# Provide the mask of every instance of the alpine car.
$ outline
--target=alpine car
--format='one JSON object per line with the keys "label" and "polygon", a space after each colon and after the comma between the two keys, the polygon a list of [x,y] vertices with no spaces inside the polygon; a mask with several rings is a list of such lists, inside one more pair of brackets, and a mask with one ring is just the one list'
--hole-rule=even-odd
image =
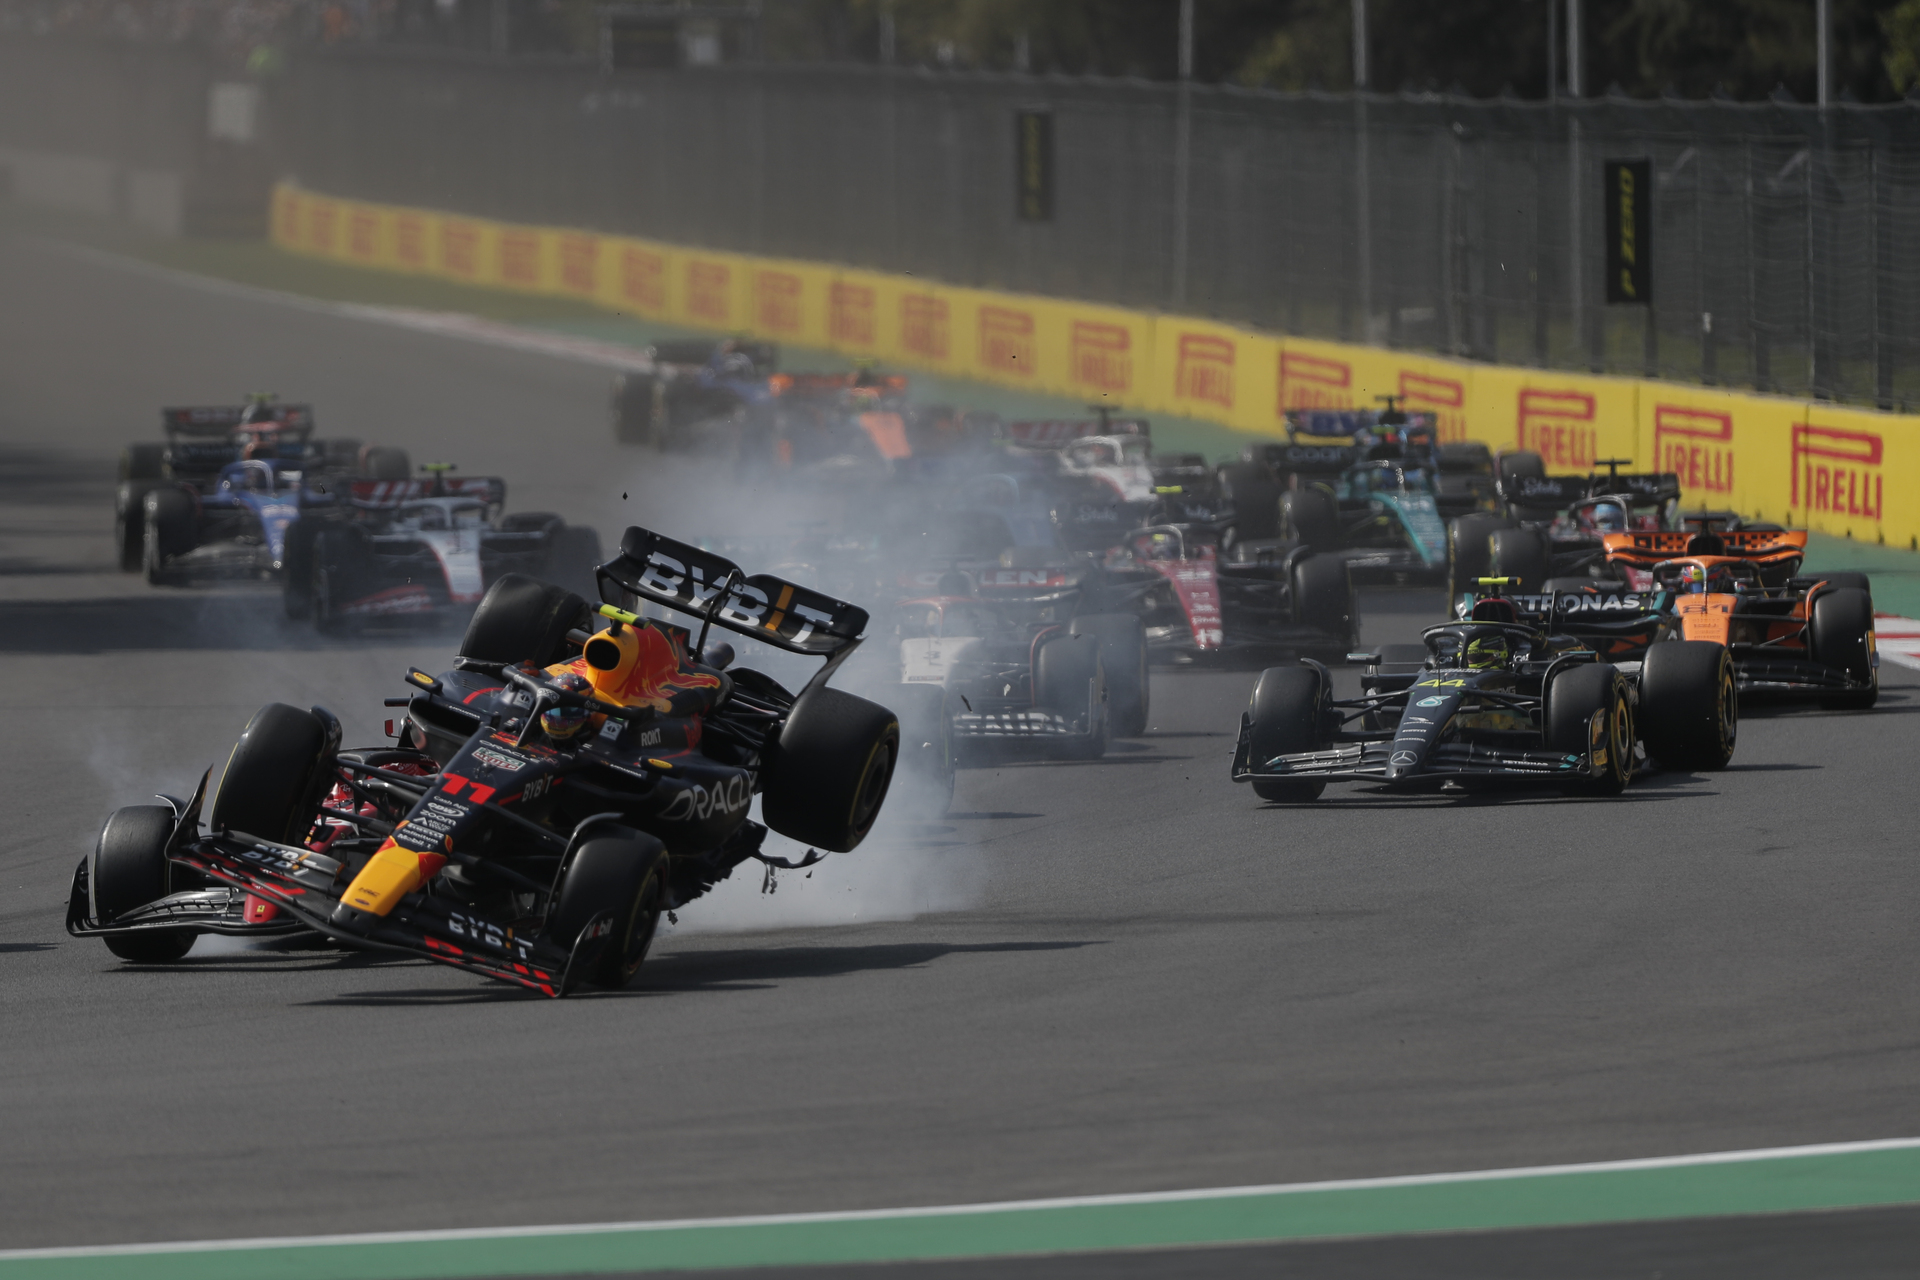
{"label": "alpine car", "polygon": [[[202,828],[206,776],[190,800],[116,810],[74,875],[66,922],[71,935],[100,937],[116,956],[150,964],[180,959],[202,932],[244,936],[304,927],[346,944],[432,959],[557,998],[584,984],[620,988],[637,974],[661,916],[694,901],[748,859],[793,868],[860,845],[886,799],[900,740],[891,711],[827,685],[828,676],[859,645],[865,611],[768,575],[746,575],[734,564],[641,528],[628,529],[619,556],[599,569],[603,592],[692,618],[700,632],[605,604],[594,612],[575,594],[513,574],[494,584],[470,625],[452,671],[411,673],[400,746],[341,751],[339,722],[327,711],[272,704],[255,715],[232,753]],[[824,664],[797,694],[755,669],[732,670],[733,647],[708,638],[713,626]],[[815,847],[797,862],[761,852],[769,829]],[[747,817],[757,794],[766,826]]]}
{"label": "alpine car", "polygon": [[164,408],[165,443],[130,445],[122,454],[116,497],[116,538],[122,570],[143,572],[152,585],[181,585],[199,576],[242,577],[271,575],[283,569],[285,529],[305,510],[333,507],[339,483],[356,474],[404,477],[409,463],[401,449],[363,447],[356,439],[315,440],[310,406],[278,403],[271,396],[257,396],[244,406]]}
{"label": "alpine car", "polygon": [[1315,801],[1329,781],[1374,782],[1395,791],[1465,790],[1500,782],[1545,784],[1587,794],[1614,795],[1625,789],[1639,765],[1640,745],[1666,768],[1722,768],[1731,757],[1736,722],[1725,647],[1707,641],[1670,641],[1650,647],[1634,672],[1609,663],[1579,639],[1521,620],[1511,602],[1497,597],[1480,600],[1468,619],[1427,628],[1417,652],[1350,654],[1368,665],[1359,699],[1335,700],[1328,670],[1316,661],[1262,672],[1242,721],[1231,773],[1266,801]]}
{"label": "alpine car", "polygon": [[284,606],[289,619],[310,620],[322,631],[337,631],[365,621],[462,613],[479,604],[488,588],[505,575],[519,572],[589,594],[601,555],[598,534],[592,528],[568,524],[551,513],[502,514],[507,485],[498,477],[454,477],[448,464],[426,464],[424,479],[355,480],[342,487],[340,504],[292,525],[285,536]]}

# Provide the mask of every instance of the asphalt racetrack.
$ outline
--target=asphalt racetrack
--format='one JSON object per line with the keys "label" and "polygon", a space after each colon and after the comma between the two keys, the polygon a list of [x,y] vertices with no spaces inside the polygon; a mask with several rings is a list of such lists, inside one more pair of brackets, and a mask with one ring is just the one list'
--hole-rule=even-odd
{"label": "asphalt racetrack", "polygon": [[[1033,761],[965,771],[946,817],[900,802],[880,837],[767,895],[749,874],[684,912],[631,991],[551,1002],[434,965],[332,950],[203,943],[175,968],[128,967],[61,928],[68,881],[107,811],[163,790],[186,795],[262,702],[325,703],[357,743],[376,742],[404,669],[445,664],[456,635],[410,630],[331,641],[281,620],[278,596],[259,586],[159,591],[114,570],[110,533],[113,460],[127,440],[155,437],[162,403],[224,402],[260,388],[316,404],[321,426],[508,478],[512,509],[553,509],[614,539],[629,520],[700,536],[766,515],[764,503],[721,490],[701,468],[610,443],[601,370],[197,287],[23,240],[0,240],[0,626],[6,810],[0,872],[0,1248],[859,1209],[1482,1169],[1908,1136],[1920,1133],[1916,673],[1890,665],[1872,713],[1747,709],[1734,767],[1718,775],[1651,776],[1620,798],[1393,799],[1338,786],[1311,808],[1266,808],[1226,773],[1250,671],[1155,671],[1153,731],[1093,764]],[[1438,591],[1381,589],[1362,599],[1369,642],[1409,640],[1441,610]]]}

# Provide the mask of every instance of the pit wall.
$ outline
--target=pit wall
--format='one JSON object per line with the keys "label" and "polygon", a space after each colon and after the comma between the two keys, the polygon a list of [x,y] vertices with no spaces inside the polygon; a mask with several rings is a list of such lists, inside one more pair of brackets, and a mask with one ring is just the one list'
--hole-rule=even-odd
{"label": "pit wall", "polygon": [[1408,407],[1436,412],[1444,440],[1479,439],[1498,449],[1537,449],[1551,471],[1584,470],[1609,457],[1679,474],[1688,505],[1717,507],[1858,540],[1920,550],[1920,418],[1651,380],[1566,374],[1267,334],[1201,319],[939,284],[914,277],[700,249],[571,229],[502,223],[451,213],[338,199],[282,184],[274,190],[272,240],[286,250],[358,266],[589,302],[672,325],[834,350],[852,357],[1119,407],[1209,420],[1255,437],[1278,437],[1288,408],[1373,408],[1381,394],[1404,396]]}

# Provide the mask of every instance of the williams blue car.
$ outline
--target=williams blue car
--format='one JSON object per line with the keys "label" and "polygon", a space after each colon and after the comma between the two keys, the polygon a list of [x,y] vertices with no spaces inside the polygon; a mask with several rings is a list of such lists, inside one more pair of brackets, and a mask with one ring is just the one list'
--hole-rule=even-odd
{"label": "williams blue car", "polygon": [[282,460],[253,458],[232,462],[221,468],[214,483],[204,488],[180,482],[152,488],[144,495],[142,565],[147,580],[154,585],[184,585],[196,577],[268,577],[283,568],[287,528],[307,510],[334,507],[335,496],[311,485],[298,464],[282,466]]}

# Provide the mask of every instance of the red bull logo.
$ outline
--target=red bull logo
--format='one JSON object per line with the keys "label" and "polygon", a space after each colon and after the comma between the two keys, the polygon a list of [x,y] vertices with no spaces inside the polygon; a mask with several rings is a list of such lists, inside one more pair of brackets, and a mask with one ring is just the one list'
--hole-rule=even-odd
{"label": "red bull logo", "polygon": [[873,348],[876,340],[876,317],[875,292],[871,287],[835,281],[830,287],[830,328],[832,339],[861,348]]}
{"label": "red bull logo", "polygon": [[688,312],[699,319],[723,326],[731,324],[731,270],[726,264],[697,260],[688,261],[686,272],[687,304]]}
{"label": "red bull logo", "polygon": [[478,274],[479,236],[477,228],[471,224],[451,219],[442,219],[440,231],[440,252],[442,268],[453,275],[471,278]]}
{"label": "red bull logo", "polygon": [[1881,470],[1885,444],[1880,434],[1799,423],[1793,426],[1792,442],[1791,505],[1811,514],[1824,513],[1880,521],[1883,517],[1883,477]]}
{"label": "red bull logo", "polygon": [[1038,371],[1034,340],[1035,322],[1030,312],[983,305],[979,311],[979,347],[981,364],[986,368],[1023,377],[1034,377]]}
{"label": "red bull logo", "polygon": [[1291,409],[1352,408],[1352,369],[1349,363],[1301,353],[1282,350],[1278,358],[1278,412],[1282,416]]}
{"label": "red bull logo", "polygon": [[1125,326],[1085,321],[1073,321],[1070,330],[1070,368],[1075,382],[1107,393],[1124,393],[1132,389],[1131,336]]}
{"label": "red bull logo", "polygon": [[1655,409],[1655,470],[1676,473],[1685,493],[1703,492],[1730,497],[1734,482],[1733,421],[1730,414],[1679,406],[1657,405]]}
{"label": "red bull logo", "polygon": [[1464,382],[1403,369],[1398,378],[1399,393],[1408,409],[1432,411],[1435,416],[1439,440],[1443,442],[1464,441],[1467,437]]}
{"label": "red bull logo", "polygon": [[537,287],[540,282],[540,247],[537,232],[508,229],[500,233],[498,243],[499,266],[501,279],[512,286]]}
{"label": "red bull logo", "polygon": [[394,224],[396,257],[402,263],[411,267],[424,268],[428,265],[428,240],[426,220],[417,214],[403,212],[395,215]]}
{"label": "red bull logo", "polygon": [[947,301],[932,295],[905,294],[900,299],[901,342],[906,349],[926,358],[945,360],[949,352],[949,310]]}
{"label": "red bull logo", "polygon": [[568,233],[561,236],[558,242],[560,282],[567,291],[592,296],[597,290],[598,263],[600,243],[596,236]]}
{"label": "red bull logo", "polygon": [[760,327],[769,331],[792,334],[799,332],[802,326],[802,280],[790,272],[764,271],[756,272],[754,281],[756,318]]}
{"label": "red bull logo", "polygon": [[1592,395],[1573,391],[1522,389],[1518,396],[1517,448],[1539,453],[1548,469],[1569,470],[1590,469],[1596,456],[1596,401]]}
{"label": "red bull logo", "polygon": [[666,262],[663,255],[635,247],[628,247],[623,252],[621,266],[621,291],[624,298],[645,311],[664,311],[666,307]]}
{"label": "red bull logo", "polygon": [[1204,334],[1181,334],[1178,339],[1175,390],[1179,397],[1208,401],[1230,409],[1234,402],[1234,364],[1237,352],[1236,344],[1228,339]]}

